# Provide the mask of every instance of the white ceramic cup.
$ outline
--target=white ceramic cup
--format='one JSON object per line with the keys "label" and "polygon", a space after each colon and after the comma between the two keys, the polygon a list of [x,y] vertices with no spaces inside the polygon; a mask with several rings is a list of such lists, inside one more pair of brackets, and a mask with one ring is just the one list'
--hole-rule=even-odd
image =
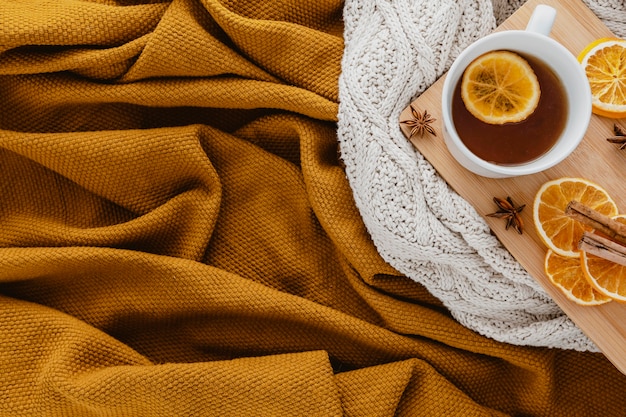
{"label": "white ceramic cup", "polygon": [[[584,70],[575,57],[561,44],[549,37],[556,15],[556,10],[550,6],[538,5],[534,11],[525,30],[512,30],[496,32],[478,40],[465,49],[452,64],[444,82],[442,94],[442,112],[444,140],[449,151],[456,160],[467,169],[481,176],[493,178],[502,178],[533,174],[547,169],[559,163],[571,154],[583,139],[591,119],[591,92]],[[548,152],[536,159],[527,163],[516,165],[500,165],[483,160],[471,152],[460,139],[452,119],[452,101],[455,88],[465,69],[473,60],[487,52],[496,50],[507,50],[533,56],[544,62],[557,76],[561,81],[565,90],[568,109],[566,126],[555,144]]]}

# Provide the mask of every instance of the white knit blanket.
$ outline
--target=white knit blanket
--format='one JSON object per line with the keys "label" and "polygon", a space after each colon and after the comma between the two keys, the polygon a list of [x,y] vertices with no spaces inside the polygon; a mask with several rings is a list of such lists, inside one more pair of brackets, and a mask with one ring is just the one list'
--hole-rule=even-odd
{"label": "white knit blanket", "polygon": [[[489,228],[473,207],[451,189],[423,156],[416,151],[400,131],[398,120],[402,110],[447,70],[456,56],[473,41],[487,34],[523,4],[524,0],[346,0],[344,9],[345,31],[345,48],[339,87],[339,140],[342,157],[358,208],[377,248],[383,258],[400,272],[424,285],[432,294],[441,300],[459,322],[479,333],[497,340],[518,345],[542,346],[589,351],[599,350],[561,310],[490,232]],[[626,11],[622,0],[585,0],[587,4],[616,35],[623,37],[626,33]]]}

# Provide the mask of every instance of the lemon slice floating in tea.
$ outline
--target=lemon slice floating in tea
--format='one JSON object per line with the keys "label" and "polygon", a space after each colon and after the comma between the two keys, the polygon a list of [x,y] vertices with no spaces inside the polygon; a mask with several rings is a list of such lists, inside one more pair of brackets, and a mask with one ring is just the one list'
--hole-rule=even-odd
{"label": "lemon slice floating in tea", "polygon": [[482,55],[473,61],[466,69],[463,75],[461,87],[461,97],[468,111],[476,118],[486,123],[493,124],[500,124],[520,122],[529,117],[534,111],[539,103],[540,93],[540,88],[538,80],[531,66],[524,58],[517,54],[509,51],[493,51]]}
{"label": "lemon slice floating in tea", "polygon": [[610,118],[621,118],[626,117],[626,40],[605,38],[600,38],[591,43],[579,54],[578,59],[583,67],[589,81],[593,98],[592,105],[593,113]]}

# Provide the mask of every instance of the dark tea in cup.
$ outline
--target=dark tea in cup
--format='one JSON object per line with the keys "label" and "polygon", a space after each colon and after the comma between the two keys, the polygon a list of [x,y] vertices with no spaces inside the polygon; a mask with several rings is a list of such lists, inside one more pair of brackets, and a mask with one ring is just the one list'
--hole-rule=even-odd
{"label": "dark tea in cup", "polygon": [[537,58],[526,54],[518,54],[526,60],[536,75],[540,91],[539,101],[534,111],[524,120],[517,122],[498,124],[487,123],[475,117],[466,107],[461,95],[461,84],[462,78],[457,82],[452,100],[452,119],[460,139],[471,152],[483,160],[500,165],[514,165],[527,163],[536,159],[548,152],[558,140],[566,126],[568,111],[568,103],[566,93],[562,83],[556,74],[544,62]]}
{"label": "dark tea in cup", "polygon": [[[452,64],[444,80],[441,97],[441,117],[445,144],[451,155],[461,166],[478,175],[490,178],[506,178],[539,173],[556,165],[572,154],[583,139],[591,119],[591,90],[584,70],[574,55],[561,44],[549,36],[556,17],[556,9],[546,5],[536,5],[525,30],[509,30],[497,31],[476,41],[463,50]],[[474,69],[487,69],[486,61],[479,59],[493,52],[499,56],[494,68],[499,67],[503,55],[516,53],[517,59],[508,59],[509,63],[524,61],[523,65],[517,65],[518,72],[513,71],[507,74],[524,74],[532,85],[528,91],[521,87],[518,92],[531,91],[531,95],[522,95],[526,100],[521,102],[513,101],[514,112],[505,112],[516,117],[500,117],[504,113],[491,112],[490,104],[496,99],[472,100],[481,95],[479,84],[483,79],[473,76],[474,72],[466,70],[475,62]],[[472,82],[461,85],[461,97],[467,98],[473,118],[468,116],[459,97],[458,84],[466,76]],[[504,86],[513,78],[507,77],[507,81],[494,83],[499,87]],[[497,106],[492,109],[508,108],[505,106]],[[494,127],[488,123],[503,124]],[[499,74],[508,72],[495,71]]]}

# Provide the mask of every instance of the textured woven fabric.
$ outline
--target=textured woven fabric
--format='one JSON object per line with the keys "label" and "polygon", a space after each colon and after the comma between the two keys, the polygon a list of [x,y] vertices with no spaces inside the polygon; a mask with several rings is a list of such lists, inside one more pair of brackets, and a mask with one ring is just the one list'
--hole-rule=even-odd
{"label": "textured woven fabric", "polygon": [[[403,109],[447,70],[456,56],[469,44],[490,32],[523,3],[519,1],[457,0],[427,1],[384,0],[367,2],[348,0],[346,4],[345,53],[340,81],[339,140],[346,169],[360,213],[381,255],[396,269],[424,285],[449,308],[454,317],[471,329],[500,341],[522,345],[556,347],[567,349],[598,351],[596,347],[498,241],[479,214],[448,186],[425,158],[415,150],[400,131],[398,120]],[[622,1],[588,1],[588,6],[619,36],[626,36],[626,12]]]}
{"label": "textured woven fabric", "polygon": [[474,416],[515,415],[558,416],[615,415],[623,414],[626,379],[599,353],[517,346],[482,336],[462,325],[425,287],[393,268],[380,257],[361,218],[337,151],[338,83],[344,49],[342,1],[152,0],[0,1],[0,416],[392,416]]}

